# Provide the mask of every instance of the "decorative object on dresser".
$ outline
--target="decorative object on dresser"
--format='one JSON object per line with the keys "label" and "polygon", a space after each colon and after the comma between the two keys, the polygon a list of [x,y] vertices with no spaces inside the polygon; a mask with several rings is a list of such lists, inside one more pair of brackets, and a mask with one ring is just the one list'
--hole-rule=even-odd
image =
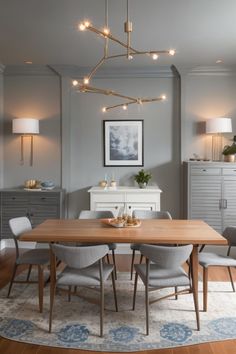
{"label": "decorative object on dresser", "polygon": [[8,223],[10,219],[17,217],[21,217],[25,216],[29,218],[31,222],[33,227],[43,222],[44,220],[49,219],[64,218],[64,190],[62,189],[56,188],[51,191],[43,190],[35,191],[37,190],[26,191],[22,189],[4,189],[0,190],[0,198],[1,202],[0,206],[1,236],[2,239],[6,239],[11,237],[11,232]]}
{"label": "decorative object on dresser", "polygon": [[20,134],[21,136],[21,163],[23,166],[24,162],[24,137],[30,136],[31,141],[30,160],[30,164],[32,167],[33,163],[33,137],[35,134],[39,134],[39,120],[31,118],[20,118],[16,119],[13,119],[12,128],[12,132],[15,134]]}
{"label": "decorative object on dresser", "polygon": [[149,181],[152,177],[151,173],[144,171],[144,169],[143,169],[139,171],[134,177],[135,180],[138,184],[140,188],[146,188],[147,185]]}
{"label": "decorative object on dresser", "polygon": [[232,145],[231,146],[227,145],[224,148],[222,153],[224,156],[224,161],[227,162],[233,162],[235,161],[236,147],[236,136],[234,136]]}
{"label": "decorative object on dresser", "polygon": [[221,161],[222,159],[222,134],[225,133],[231,133],[232,131],[232,125],[231,118],[225,118],[219,117],[221,118],[216,118],[208,119],[206,122],[206,133],[208,134],[212,134],[212,160],[215,161]]}
{"label": "decorative object on dresser", "polygon": [[104,166],[143,166],[143,120],[103,120],[104,140]]}
{"label": "decorative object on dresser", "polygon": [[236,167],[234,163],[214,162],[184,162],[185,190],[184,196],[185,206],[184,208],[185,214],[184,216],[188,219],[202,219],[215,229],[222,234],[223,230],[228,226],[235,225],[236,215]]}

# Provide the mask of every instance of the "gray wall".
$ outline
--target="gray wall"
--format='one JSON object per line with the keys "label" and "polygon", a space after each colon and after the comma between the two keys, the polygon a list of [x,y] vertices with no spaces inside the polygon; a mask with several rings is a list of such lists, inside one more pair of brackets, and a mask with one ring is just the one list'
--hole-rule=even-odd
{"label": "gray wall", "polygon": [[205,134],[205,121],[210,118],[219,117],[228,117],[232,118],[232,122],[233,134],[224,134],[224,141],[223,145],[227,143],[233,143],[228,141],[236,132],[236,75],[235,71],[230,70],[222,70],[208,71],[203,71],[186,73],[182,73],[181,77],[182,87],[182,159],[185,160],[193,156],[193,152],[197,154],[202,158],[211,158],[211,136]]}
{"label": "gray wall", "polygon": [[[57,186],[61,184],[61,135],[60,112],[60,80],[58,76],[54,74],[45,75],[7,74],[4,77],[4,177],[4,187],[13,187],[23,185],[26,179],[53,180]],[[25,160],[24,165],[20,165],[20,136],[12,133],[12,118],[30,117],[40,119],[40,134],[34,137],[34,162],[32,167],[29,163],[30,151],[30,142],[29,138],[24,138],[24,154]]]}
{"label": "gray wall", "polygon": [[158,185],[163,191],[161,199],[161,209],[170,211],[174,217],[179,217],[180,207],[180,195],[179,191],[180,173],[179,127],[178,116],[175,111],[178,93],[175,89],[177,78],[170,77],[168,78],[133,78],[111,79],[98,79],[94,81],[94,86],[111,88],[119,92],[125,92],[129,95],[154,97],[165,93],[168,97],[167,101],[130,107],[126,112],[121,109],[112,110],[102,114],[101,108],[113,102],[112,98],[99,95],[78,94],[73,91],[70,92],[70,141],[66,141],[70,146],[68,159],[70,159],[70,180],[69,217],[76,217],[81,209],[89,207],[89,197],[87,191],[90,186],[97,185],[100,180],[104,179],[105,173],[111,178],[113,172],[119,185],[134,185],[133,175],[142,167],[103,167],[103,119],[144,119],[144,168],[150,171],[153,175],[152,183]]}

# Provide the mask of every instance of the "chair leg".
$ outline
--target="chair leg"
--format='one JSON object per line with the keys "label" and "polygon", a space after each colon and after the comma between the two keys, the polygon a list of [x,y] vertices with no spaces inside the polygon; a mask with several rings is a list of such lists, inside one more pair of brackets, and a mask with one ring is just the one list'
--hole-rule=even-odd
{"label": "chair leg", "polygon": [[71,300],[71,286],[68,286],[68,302],[72,301]]}
{"label": "chair leg", "polygon": [[38,266],[38,286],[39,302],[39,310],[41,314],[43,311],[43,292],[44,284],[43,267],[39,265]]}
{"label": "chair leg", "polygon": [[204,267],[203,270],[203,311],[206,312],[207,310],[208,300],[207,302],[208,298],[208,268]]}
{"label": "chair leg", "polygon": [[10,295],[10,294],[14,280],[17,268],[18,265],[16,264],[15,263],[14,267],[11,280],[9,287],[9,288],[7,296],[8,298]]}
{"label": "chair leg", "polygon": [[136,271],[135,278],[134,288],[133,303],[133,310],[135,310],[136,295],[137,289],[138,275],[138,274]]}
{"label": "chair leg", "polygon": [[177,291],[178,293],[178,288],[179,287],[175,286],[175,294],[176,292],[175,296],[175,300],[178,300],[178,296]]}
{"label": "chair leg", "polygon": [[130,278],[132,281],[133,275],[134,262],[135,254],[135,250],[133,250],[132,254],[131,269]]}
{"label": "chair leg", "polygon": [[50,306],[49,321],[49,333],[51,333],[52,323],[52,319],[53,309],[54,301],[55,293],[56,285],[55,283],[53,290],[51,287],[50,292]]}
{"label": "chair leg", "polygon": [[109,255],[107,252],[107,263],[110,264]]}
{"label": "chair leg", "polygon": [[235,288],[232,275],[231,268],[232,267],[228,267],[228,270],[229,274],[232,287],[233,291],[234,292],[235,292]]}
{"label": "chair leg", "polygon": [[148,287],[146,283],[145,285],[145,300],[146,316],[146,335],[149,335],[149,296]]}
{"label": "chair leg", "polygon": [[117,296],[116,293],[115,278],[114,270],[113,270],[111,275],[112,277],[112,283],[113,287],[114,299],[116,312],[118,312]]}
{"label": "chair leg", "polygon": [[103,337],[103,325],[104,309],[104,286],[103,282],[102,282],[100,290],[100,337]]}
{"label": "chair leg", "polygon": [[115,276],[116,281],[117,279],[117,269],[116,264],[115,253],[113,249],[112,251],[112,256],[114,268]]}
{"label": "chair leg", "polygon": [[141,264],[143,259],[143,255],[141,253],[140,258],[140,262],[139,263]]}
{"label": "chair leg", "polygon": [[29,268],[27,276],[26,281],[29,281],[30,276],[32,268],[32,266],[30,263]]}

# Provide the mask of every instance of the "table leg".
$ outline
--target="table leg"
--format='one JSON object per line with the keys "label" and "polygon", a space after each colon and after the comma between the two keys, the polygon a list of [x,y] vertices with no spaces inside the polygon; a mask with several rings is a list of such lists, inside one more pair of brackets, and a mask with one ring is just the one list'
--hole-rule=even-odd
{"label": "table leg", "polygon": [[55,293],[56,279],[56,258],[53,252],[52,253],[52,249],[50,246],[50,306],[49,325],[49,332],[51,332],[52,316],[53,305]]}
{"label": "table leg", "polygon": [[198,245],[193,245],[193,251],[192,251],[190,259],[191,259],[191,265],[192,283],[192,287],[194,302],[196,315],[197,325],[197,329],[200,330],[199,308],[198,299]]}

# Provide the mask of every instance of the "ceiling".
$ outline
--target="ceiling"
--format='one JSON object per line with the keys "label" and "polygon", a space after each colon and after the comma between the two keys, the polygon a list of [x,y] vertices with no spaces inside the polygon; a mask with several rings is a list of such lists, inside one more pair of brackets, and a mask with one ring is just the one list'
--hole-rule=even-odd
{"label": "ceiling", "polygon": [[[132,46],[140,50],[157,50],[174,48],[177,52],[174,57],[162,56],[156,63],[146,56],[135,57],[131,65],[169,65],[173,64],[177,67],[191,67],[216,65],[216,60],[222,59],[224,66],[236,66],[236,0],[130,0],[130,16],[133,23]],[[102,27],[104,23],[104,8],[105,0],[0,0],[0,63],[7,65],[23,64],[27,59],[37,65],[65,65],[94,66],[103,54],[103,39],[90,32],[81,32],[77,30],[78,23],[84,19],[89,19],[95,27]],[[109,26],[113,35],[124,41],[123,25],[126,15],[126,0],[109,0]],[[113,61],[120,66],[131,64],[123,58]],[[111,53],[120,53],[120,47],[116,45],[111,45]]]}

